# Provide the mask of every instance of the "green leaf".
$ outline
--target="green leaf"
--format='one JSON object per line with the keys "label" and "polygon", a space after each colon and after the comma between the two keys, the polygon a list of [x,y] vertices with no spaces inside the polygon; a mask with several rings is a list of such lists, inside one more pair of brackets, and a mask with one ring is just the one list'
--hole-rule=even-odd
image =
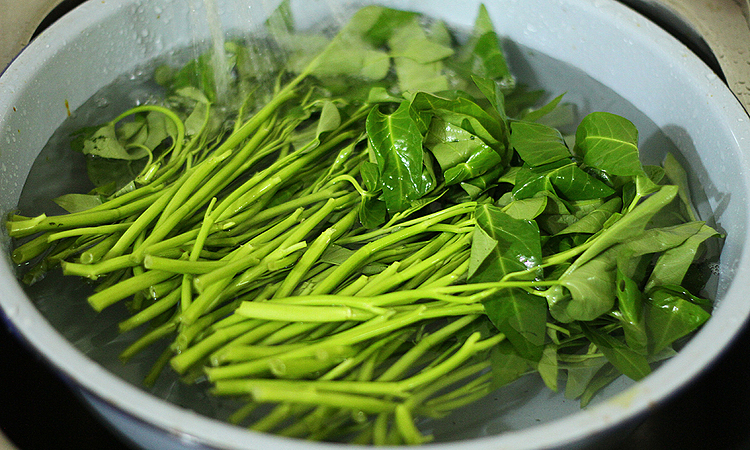
{"label": "green leaf", "polygon": [[117,191],[131,182],[141,171],[145,165],[146,159],[136,161],[124,160],[110,159],[95,157],[89,157],[86,162],[87,174],[92,183],[97,187],[108,186],[112,186],[112,191]]}
{"label": "green leaf", "polygon": [[505,124],[506,130],[508,127],[507,123],[508,119],[505,109],[505,98],[502,90],[503,84],[493,79],[472,75],[472,79],[475,84],[490,103],[501,119]]}
{"label": "green leaf", "polygon": [[510,141],[511,145],[519,154],[522,160],[530,166],[534,167],[551,163],[571,157],[570,153],[560,133],[557,129],[536,123],[520,121],[511,123],[511,130]]}
{"label": "green leaf", "polygon": [[400,103],[404,98],[393,96],[384,86],[374,86],[369,91],[367,99],[367,103],[373,104],[378,103]]}
{"label": "green leaf", "polygon": [[528,360],[518,355],[509,341],[505,340],[492,347],[490,354],[490,359],[492,366],[491,374],[493,388],[498,388],[506,385],[519,378],[530,370],[530,365]]}
{"label": "green leaf", "polygon": [[161,113],[154,111],[147,113],[146,121],[148,132],[146,139],[139,144],[153,152],[158,147],[168,138],[176,139],[177,132],[172,121],[166,119],[166,117]]}
{"label": "green leaf", "polygon": [[636,324],[640,322],[642,314],[642,302],[641,293],[637,285],[633,280],[618,269],[616,282],[617,288],[618,306],[625,320]]}
{"label": "green leaf", "polygon": [[621,376],[622,374],[617,368],[610,364],[605,364],[595,375],[586,387],[580,398],[580,404],[582,408],[587,406],[595,395],[598,392]]}
{"label": "green leaf", "polygon": [[208,118],[207,113],[209,112],[210,106],[207,101],[196,103],[197,104],[184,123],[186,136],[192,136],[196,135],[202,131],[208,123],[207,120]]}
{"label": "green leaf", "polygon": [[566,323],[576,320],[588,321],[593,320],[612,309],[615,302],[615,284],[616,276],[615,269],[616,263],[612,252],[595,257],[572,271],[566,271],[559,279],[560,283],[567,289],[570,295],[563,295],[555,290],[548,290],[548,300],[550,312],[555,319],[561,322]]}
{"label": "green leaf", "polygon": [[598,199],[607,197],[615,193],[614,189],[608,186],[601,181],[584,171],[574,163],[573,163],[550,172],[549,177],[550,181],[562,197],[572,201]]}
{"label": "green leaf", "polygon": [[362,197],[359,215],[359,219],[362,224],[362,226],[368,229],[373,229],[385,223],[387,216],[386,204],[382,201],[372,196],[367,195]]}
{"label": "green leaf", "polygon": [[592,200],[607,197],[614,194],[614,190],[599,180],[580,169],[571,159],[567,158],[535,167],[527,165],[522,166],[517,172],[512,192],[515,199],[529,198],[543,191],[558,192],[563,197],[570,201]]}
{"label": "green leaf", "polygon": [[102,205],[102,196],[97,195],[70,193],[58,197],[54,199],[55,203],[70,213],[74,213],[84,211],[96,206]]}
{"label": "green leaf", "polygon": [[595,112],[585,116],[577,128],[576,137],[575,152],[583,157],[583,162],[587,165],[601,170],[611,175],[622,176],[632,176],[645,175],[639,159],[638,148],[638,130],[630,121],[623,117],[614,114],[603,112]]}
{"label": "green leaf", "polygon": [[571,272],[608,248],[618,243],[629,240],[643,232],[653,216],[673,200],[677,192],[677,188],[673,186],[664,186],[657,192],[646,199],[632,210],[623,216],[612,225],[602,232],[585,252],[581,254],[569,268],[567,272]]}
{"label": "green leaf", "polygon": [[642,234],[635,236],[619,245],[629,254],[633,256],[638,256],[647,254],[664,252],[676,247],[679,247],[694,236],[704,230],[705,224],[702,222],[690,222],[672,226],[647,229]]}
{"label": "green leaf", "polygon": [[528,111],[520,118],[525,121],[534,122],[538,121],[555,110],[557,108],[565,94],[561,94],[540,108]]}
{"label": "green leaf", "polygon": [[376,156],[383,192],[383,198],[386,204],[388,212],[392,214],[407,208],[412,201],[416,200],[426,193],[423,175],[423,159],[422,136],[415,122],[410,113],[408,102],[403,102],[396,111],[391,114],[383,114],[376,106],[368,115],[366,123],[367,134],[372,148]]}
{"label": "green leaf", "polygon": [[515,200],[503,208],[503,211],[507,214],[516,219],[533,220],[545,211],[549,197],[545,195],[540,195],[526,199]]}
{"label": "green leaf", "polygon": [[585,324],[581,324],[585,335],[602,352],[609,362],[625,375],[636,381],[641,379],[650,374],[651,370],[647,358],[643,355],[634,351],[628,347],[618,339],[610,335]]}
{"label": "green leaf", "polygon": [[391,56],[395,58],[407,58],[419,64],[427,64],[437,62],[453,55],[454,51],[452,47],[430,40],[415,16],[412,20],[403,24],[392,33],[388,40],[388,44],[391,50]]}
{"label": "green leaf", "polygon": [[[168,88],[172,92],[176,92],[187,87],[192,87],[197,89],[202,92],[211,103],[216,102],[216,86],[212,58],[213,56],[212,51],[209,51],[190,61],[177,71],[174,75]],[[231,67],[234,67],[236,63],[236,57],[229,58],[228,62]]]}
{"label": "green leaf", "polygon": [[483,302],[484,307],[487,315],[500,332],[504,333],[521,357],[533,361],[537,361],[541,358],[546,334],[546,315],[547,307],[544,298],[529,293],[522,289],[515,288],[500,290]]}
{"label": "green leaf", "polygon": [[114,123],[109,123],[99,128],[83,142],[83,153],[89,155],[107,159],[117,159],[131,161],[141,159],[148,156],[148,152],[141,147],[135,147],[127,150],[122,144],[117,137]]}
{"label": "green leaf", "polygon": [[552,391],[557,392],[558,388],[558,379],[559,369],[557,353],[557,347],[553,344],[547,344],[544,348],[542,356],[537,365],[537,369],[546,386]]}
{"label": "green leaf", "polygon": [[[491,205],[483,204],[476,207],[475,214],[477,223],[474,234],[475,242],[472,243],[470,262],[468,272],[469,282],[497,281],[508,273],[526,270],[538,266],[541,262],[542,257],[539,230],[535,222],[531,221],[514,219],[499,208]],[[534,277],[533,272],[530,277]]]}
{"label": "green leaf", "polygon": [[619,314],[618,317],[623,328],[627,345],[636,352],[643,354],[647,353],[647,346],[648,340],[645,325],[642,319],[643,313],[643,307],[642,294],[635,282],[618,268],[617,273],[617,294]]}
{"label": "green leaf", "polygon": [[370,23],[363,34],[366,40],[376,46],[382,46],[399,30],[404,27],[412,24],[417,16],[414,12],[388,8],[371,6],[365,7],[366,13],[376,17]]}
{"label": "green leaf", "polygon": [[699,230],[685,239],[680,245],[669,249],[660,255],[646,285],[646,290],[649,290],[656,286],[665,285],[677,285],[682,284],[686,273],[695,260],[697,254],[703,243],[708,239],[719,236],[718,232],[712,228],[700,222],[696,222],[701,225]]}
{"label": "green leaf", "polygon": [[614,198],[609,200],[605,203],[587,214],[557,233],[557,235],[579,233],[594,234],[600,231],[613,214],[620,211],[622,207],[622,201],[618,198]]}
{"label": "green leaf", "polygon": [[[478,206],[475,213],[477,224],[472,245],[469,267],[469,282],[497,281],[509,273],[535,267],[541,262],[541,247],[538,229],[533,221],[517,220],[502,212],[499,208],[487,204]],[[497,329],[504,333],[522,357],[535,361],[539,360],[544,342],[546,329],[546,307],[544,299],[520,289],[501,289],[483,303],[488,316]]]}
{"label": "green leaf", "polygon": [[290,33],[294,31],[294,24],[293,17],[289,0],[282,0],[277,8],[271,13],[266,21],[266,27],[272,34],[277,35],[283,33]]}
{"label": "green leaf", "polygon": [[379,170],[377,164],[369,161],[364,161],[360,167],[360,174],[363,180],[364,186],[369,192],[375,192],[381,189],[381,184]]}
{"label": "green leaf", "polygon": [[453,124],[445,122],[442,118],[436,117],[430,122],[430,128],[425,140],[425,145],[431,152],[439,164],[444,173],[446,185],[456,184],[465,180],[479,176],[502,164],[502,158],[491,148],[475,135]]}
{"label": "green leaf", "polygon": [[413,97],[412,106],[415,111],[428,111],[433,115],[437,116],[446,122],[457,126],[479,137],[488,145],[496,150],[503,158],[504,163],[509,160],[510,154],[505,144],[508,138],[504,123],[496,117],[489,114],[473,100],[457,93],[452,96],[447,91],[440,96],[424,92],[419,92]]}
{"label": "green leaf", "polygon": [[461,188],[467,193],[472,200],[477,198],[489,188],[497,182],[500,175],[506,169],[501,166],[496,166],[495,168],[484,174],[465,181],[460,184]]}
{"label": "green leaf", "polygon": [[598,357],[596,358],[588,358],[574,365],[566,364],[563,368],[567,371],[567,376],[565,390],[565,397],[568,399],[576,399],[583,395],[586,389],[599,371],[608,363],[605,357]]}
{"label": "green leaf", "polygon": [[497,80],[502,79],[513,79],[509,69],[497,35],[495,31],[490,17],[484,5],[481,5],[476,19],[471,38],[462,49],[458,59],[461,63],[469,68],[468,72],[481,77]]}
{"label": "green leaf", "polygon": [[320,77],[331,77],[343,75],[371,80],[379,80],[385,78],[390,69],[391,59],[387,52],[377,49],[371,41],[371,36],[367,35],[367,31],[377,24],[383,13],[388,11],[387,7],[369,6],[360,9],[329,43],[326,47],[310,64],[309,69],[313,75]]}
{"label": "green leaf", "polygon": [[650,353],[655,354],[669,346],[676,340],[685,336],[698,329],[711,316],[702,307],[693,303],[673,290],[656,288],[648,292],[648,299],[646,303],[646,312],[645,316],[647,330],[649,335]]}
{"label": "green leaf", "polygon": [[568,164],[567,160],[560,160],[555,162],[535,167],[525,165],[518,169],[515,175],[514,185],[512,191],[513,199],[519,199],[530,198],[543,191],[555,192],[549,177],[554,171]]}
{"label": "green leaf", "polygon": [[321,139],[327,134],[337,129],[342,124],[341,115],[338,108],[335,103],[327,99],[320,101],[320,112],[317,120],[315,123],[315,131],[314,136],[310,141],[305,143],[305,151],[310,151],[320,145]]}
{"label": "green leaf", "polygon": [[697,214],[695,211],[690,193],[687,173],[682,166],[671,153],[667,153],[663,165],[664,172],[671,183],[677,185],[679,189],[678,194],[687,212],[689,220],[697,220]]}

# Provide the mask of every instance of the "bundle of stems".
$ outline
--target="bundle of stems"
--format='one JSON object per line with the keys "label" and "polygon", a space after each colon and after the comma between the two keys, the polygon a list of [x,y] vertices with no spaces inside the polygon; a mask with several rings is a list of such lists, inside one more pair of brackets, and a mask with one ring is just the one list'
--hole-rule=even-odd
{"label": "bundle of stems", "polygon": [[[126,361],[153,343],[170,338],[173,343],[145,381],[152,384],[166,363],[182,375],[195,371],[206,374],[218,395],[242,395],[251,407],[270,402],[279,404],[270,414],[255,419],[252,428],[320,439],[355,433],[360,441],[418,443],[428,439],[416,430],[412,416],[437,417],[490,391],[487,354],[504,336],[485,326],[482,334],[467,327],[483,318],[481,299],[498,287],[449,289],[466,278],[476,202],[467,202],[431,213],[398,215],[383,227],[370,231],[357,225],[362,199],[368,195],[359,184],[359,168],[369,155],[362,133],[367,109],[356,109],[332,132],[310,145],[294,148],[294,132],[305,124],[309,114],[282,121],[278,112],[299,102],[298,78],[277,92],[273,100],[226,136],[198,148],[199,135],[183,144],[184,125],[179,117],[162,106],[139,106],[119,116],[115,122],[141,112],[157,112],[172,121],[179,132],[170,150],[142,170],[151,178],[127,193],[119,193],[95,208],[60,216],[13,217],[7,223],[11,237],[37,236],[14,249],[13,258],[20,265],[46,253],[27,273],[33,277],[60,264],[64,273],[99,281],[88,302],[97,312],[127,299],[132,316],[118,325],[121,332],[140,327],[146,331],[120,355]],[[446,394],[444,388],[472,379],[472,383]],[[238,412],[233,421],[248,415],[250,408]]]}

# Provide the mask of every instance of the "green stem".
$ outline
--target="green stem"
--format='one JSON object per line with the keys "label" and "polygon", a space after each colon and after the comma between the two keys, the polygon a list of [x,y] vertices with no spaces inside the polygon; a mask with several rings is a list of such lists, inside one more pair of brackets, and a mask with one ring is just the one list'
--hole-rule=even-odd
{"label": "green stem", "polygon": [[35,218],[19,221],[7,221],[6,225],[10,237],[18,238],[28,236],[40,232],[69,229],[79,227],[85,227],[112,223],[140,212],[152,205],[156,199],[163,194],[158,191],[149,194],[134,201],[115,208],[100,210],[93,208],[84,212],[48,217],[44,214]]}
{"label": "green stem", "polygon": [[147,271],[142,274],[123,280],[116,284],[89,296],[88,301],[94,310],[101,311],[105,308],[140,291],[160,282],[164,281],[174,276],[172,273],[160,271]]}
{"label": "green stem", "polygon": [[433,225],[454,216],[468,213],[473,210],[476,205],[472,203],[467,203],[448,208],[434,214],[427,216],[419,222],[413,225],[395,232],[365,245],[358,250],[337,267],[335,271],[313,289],[313,294],[325,294],[332,291],[355,271],[373,253],[399,242],[407,238],[423,232]]}
{"label": "green stem", "polygon": [[106,260],[93,264],[85,264],[73,263],[65,261],[61,262],[64,275],[73,275],[80,276],[95,280],[106,274],[135,266],[136,265],[127,255]]}
{"label": "green stem", "polygon": [[151,305],[118,324],[118,328],[120,332],[125,332],[137,327],[151,320],[164,313],[175,306],[179,300],[180,293],[177,289],[166,296],[160,299]]}

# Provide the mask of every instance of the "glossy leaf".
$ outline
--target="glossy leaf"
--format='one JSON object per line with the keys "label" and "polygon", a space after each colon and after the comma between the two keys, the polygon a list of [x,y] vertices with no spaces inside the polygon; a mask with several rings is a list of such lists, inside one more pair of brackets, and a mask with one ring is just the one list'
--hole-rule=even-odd
{"label": "glossy leaf", "polygon": [[586,336],[605,356],[609,362],[625,375],[636,381],[641,379],[648,375],[651,371],[649,363],[645,356],[630,349],[626,345],[616,338],[606,333],[601,332],[590,326],[582,324],[582,328]]}
{"label": "glossy leaf", "polygon": [[[469,282],[497,281],[508,273],[535,267],[541,260],[541,249],[538,229],[534,222],[514,219],[495,207],[487,205],[477,207],[476,214],[477,225],[475,229],[469,268]],[[520,289],[501,289],[483,302],[487,315],[495,326],[506,335],[521,356],[535,361],[540,358],[546,330],[546,307],[544,299]]]}
{"label": "glossy leaf", "polygon": [[507,214],[516,219],[529,220],[534,220],[546,210],[549,196],[544,195],[540,195],[530,198],[513,201],[502,209]]}
{"label": "glossy leaf", "polygon": [[505,109],[505,97],[502,89],[504,85],[502,83],[492,79],[473,75],[472,79],[476,85],[500,117],[502,121],[506,123],[505,127],[508,128],[507,121],[508,118]]}
{"label": "glossy leaf", "polygon": [[697,254],[702,244],[708,239],[720,235],[717,231],[707,225],[697,222],[702,225],[697,232],[686,238],[684,242],[678,246],[667,250],[659,256],[645,288],[648,290],[656,286],[673,284],[677,285],[682,284],[686,273],[695,260]]}
{"label": "glossy leaf", "polygon": [[472,246],[471,257],[468,274],[470,282],[496,281],[506,274],[536,267],[541,263],[541,244],[539,238],[539,231],[535,222],[515,219],[505,213],[501,209],[490,205],[484,204],[477,207],[475,213],[477,224],[475,228],[474,237],[478,244]]}
{"label": "glossy leaf", "polygon": [[611,175],[622,176],[636,176],[644,174],[639,158],[638,149],[638,131],[632,122],[621,116],[604,112],[594,112],[583,118],[576,131],[575,152],[581,155],[585,164],[603,171]]}
{"label": "glossy leaf", "polygon": [[363,227],[370,229],[378,227],[386,222],[387,215],[386,204],[382,201],[375,197],[366,195],[362,197],[359,215],[359,219]]}
{"label": "glossy leaf", "polygon": [[541,166],[533,167],[526,165],[519,168],[516,172],[512,192],[514,199],[520,199],[529,198],[545,191],[554,192],[554,188],[550,180],[550,174],[561,167],[565,166],[568,162],[565,160],[560,160],[555,162]]}
{"label": "glossy leaf", "polygon": [[536,123],[520,121],[511,123],[511,132],[510,141],[511,145],[518,153],[523,161],[530,166],[534,167],[555,162],[570,157],[570,153],[560,133],[557,129]]}
{"label": "glossy leaf", "polygon": [[461,128],[436,117],[431,121],[430,130],[425,140],[425,146],[429,148],[443,171],[446,185],[455,184],[481,175],[502,164],[502,160],[495,150],[491,148],[476,136]]}
{"label": "glossy leaf", "polygon": [[404,101],[393,114],[385,114],[375,107],[368,116],[366,126],[369,140],[376,156],[383,192],[383,198],[390,214],[407,208],[410,202],[419,198],[426,193],[422,176],[423,164],[422,136],[409,111],[409,104]]}
{"label": "glossy leaf", "polygon": [[711,316],[702,307],[677,294],[673,290],[656,288],[648,293],[648,300],[646,304],[646,324],[649,335],[650,353],[657,353],[669,346],[676,340],[685,336],[694,331],[706,321]]}
{"label": "glossy leaf", "polygon": [[555,170],[549,174],[550,181],[563,198],[574,201],[604,198],[613,195],[615,191],[601,181],[584,171],[575,164],[570,164]]}
{"label": "glossy leaf", "polygon": [[598,256],[579,266],[573,271],[566,271],[559,279],[561,283],[567,290],[569,294],[550,304],[550,312],[554,318],[564,323],[576,320],[587,321],[592,320],[609,311],[614,306],[615,298],[616,263],[614,254],[610,252]]}
{"label": "glossy leaf", "polygon": [[649,197],[643,202],[604,231],[590,247],[578,257],[568,270],[569,273],[584,264],[608,248],[618,243],[626,241],[642,233],[653,216],[657,214],[663,207],[671,202],[676,195],[677,191],[676,187],[672,186],[664,186],[656,193]]}
{"label": "glossy leaf", "polygon": [[667,153],[663,165],[664,172],[671,183],[677,185],[679,189],[678,194],[688,214],[688,220],[697,220],[697,216],[691,196],[689,186],[687,173],[683,167],[671,153]]}
{"label": "glossy leaf", "polygon": [[558,107],[564,95],[565,94],[561,94],[553,99],[551,101],[539,108],[528,111],[521,117],[522,120],[527,121],[533,122],[538,121],[552,112]]}
{"label": "glossy leaf", "polygon": [[460,56],[462,63],[469,67],[471,73],[483,77],[493,79],[512,78],[497,35],[495,31],[490,17],[484,5],[481,5],[474,26],[470,40],[464,47]]}
{"label": "glossy leaf", "polygon": [[643,314],[643,307],[642,294],[635,282],[618,268],[616,281],[617,285],[617,304],[619,315],[618,317],[623,327],[624,332],[627,345],[636,352],[643,354],[647,353],[647,334],[644,321],[642,320]]}
{"label": "glossy leaf", "polygon": [[541,356],[545,339],[546,325],[546,303],[544,298],[531,294],[521,289],[502,289],[487,299],[483,303],[487,315],[500,332],[505,335],[522,357],[532,361],[538,361]]}
{"label": "glossy leaf", "polygon": [[578,233],[593,234],[599,232],[614,213],[619,212],[622,206],[622,201],[618,198],[613,198],[594,210],[585,215],[556,234],[569,234]]}
{"label": "glossy leaf", "polygon": [[438,116],[446,122],[453,124],[483,139],[485,143],[497,150],[506,162],[510,155],[503,154],[506,150],[505,145],[508,136],[503,122],[492,116],[471,99],[457,93],[452,96],[442,92],[440,96],[424,92],[420,92],[415,95],[412,101],[412,107],[417,111],[428,111],[433,115]]}

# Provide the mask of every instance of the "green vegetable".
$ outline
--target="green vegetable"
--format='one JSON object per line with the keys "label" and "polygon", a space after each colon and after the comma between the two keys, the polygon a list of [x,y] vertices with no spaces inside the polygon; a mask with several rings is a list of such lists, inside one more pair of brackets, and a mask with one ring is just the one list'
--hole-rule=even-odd
{"label": "green vegetable", "polygon": [[[54,268],[99,282],[89,302],[96,311],[125,304],[133,315],[118,325],[121,331],[140,329],[142,334],[121,356],[124,362],[159,340],[171,342],[145,382],[152,384],[162,370],[175,370],[188,382],[206,376],[215,395],[241,398],[247,405],[227,419],[258,430],[311,439],[380,444],[420,444],[432,438],[419,430],[423,419],[441,417],[533,371],[554,391],[564,373],[566,395],[584,403],[620,373],[638,380],[648,375],[652,363],[709,319],[710,303],[681,285],[687,272],[700,263],[705,242],[719,234],[694,216],[683,170],[670,155],[663,170],[640,165],[636,128],[625,118],[599,111],[583,118],[575,134],[575,146],[545,119],[568,115],[561,96],[538,106],[539,93],[524,90],[509,72],[498,36],[484,7],[466,44],[459,45],[443,23],[426,21],[414,13],[373,6],[361,9],[333,39],[295,33],[286,3],[268,21],[269,31],[289,58],[278,74],[249,63],[258,42],[226,44],[237,76],[218,105],[209,53],[179,69],[161,67],[156,77],[170,92],[162,105],[138,106],[102,125],[80,131],[73,147],[87,155],[94,192],[67,194],[57,200],[70,213],[54,217],[10,215],[5,225],[17,244],[11,257],[25,267],[24,280],[32,283]],[[314,57],[301,52],[302,38],[321,49]],[[269,97],[249,87],[269,85],[275,86]]]}

